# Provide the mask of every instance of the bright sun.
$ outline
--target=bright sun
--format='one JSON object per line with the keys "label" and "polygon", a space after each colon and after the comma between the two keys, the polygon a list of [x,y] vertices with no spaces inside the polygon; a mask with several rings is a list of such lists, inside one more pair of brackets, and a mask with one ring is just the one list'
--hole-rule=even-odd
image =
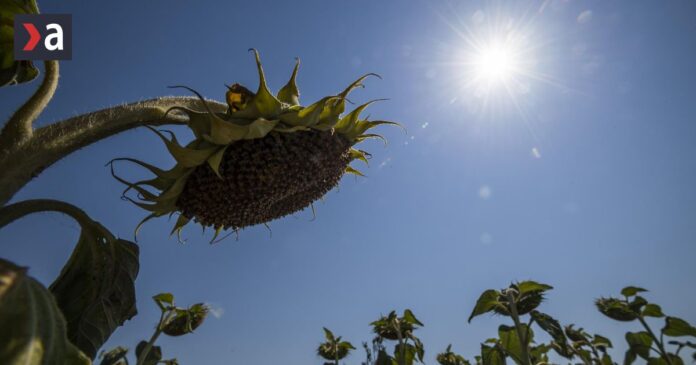
{"label": "bright sun", "polygon": [[515,49],[511,44],[497,43],[492,43],[477,50],[472,60],[472,64],[475,77],[481,81],[489,83],[504,83],[509,82],[512,77],[519,71],[519,61]]}

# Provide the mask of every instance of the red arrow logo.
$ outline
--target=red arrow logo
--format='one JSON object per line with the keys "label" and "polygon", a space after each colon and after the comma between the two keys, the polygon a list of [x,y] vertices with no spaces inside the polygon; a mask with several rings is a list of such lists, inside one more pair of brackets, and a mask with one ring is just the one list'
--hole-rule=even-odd
{"label": "red arrow logo", "polygon": [[23,23],[24,28],[26,29],[30,36],[30,38],[26,44],[23,49],[25,51],[31,51],[35,48],[39,41],[40,41],[41,37],[38,31],[34,25],[30,23]]}

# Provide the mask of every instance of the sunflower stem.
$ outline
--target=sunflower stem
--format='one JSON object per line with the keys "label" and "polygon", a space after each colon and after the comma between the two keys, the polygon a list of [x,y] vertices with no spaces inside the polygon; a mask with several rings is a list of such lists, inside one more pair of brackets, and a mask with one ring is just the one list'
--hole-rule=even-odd
{"label": "sunflower stem", "polygon": [[661,340],[657,338],[657,337],[649,326],[644,319],[642,315],[639,315],[638,318],[643,327],[645,328],[650,337],[651,337],[658,347],[659,351],[658,351],[661,356],[669,365],[673,365],[671,358],[668,355]]}
{"label": "sunflower stem", "polygon": [[510,314],[513,320],[519,340],[523,359],[522,358],[523,365],[531,365],[529,356],[528,351],[526,337],[527,339],[526,331],[523,331],[522,325],[520,321],[516,305],[517,304],[511,290],[507,290],[506,294],[509,304]]}
{"label": "sunflower stem", "polygon": [[54,60],[44,61],[44,77],[42,83],[32,96],[12,115],[0,134],[0,150],[11,149],[12,147],[20,145],[31,139],[33,132],[32,124],[38,117],[48,104],[52,98],[58,85],[59,73],[59,62]]}
{"label": "sunflower stem", "polygon": [[[169,313],[162,311],[158,324],[153,334],[150,339],[146,344],[141,353],[140,356],[138,356],[136,365],[143,365],[150,351],[161,334],[163,330],[165,324],[169,321],[172,316],[174,312],[170,310]],[[164,317],[166,313],[166,318]]]}
{"label": "sunflower stem", "polygon": [[[32,137],[22,144],[0,145],[0,169],[3,173],[0,179],[0,206],[5,205],[21,188],[47,168],[64,157],[84,147],[124,131],[147,125],[186,124],[187,118],[180,114],[170,113],[164,118],[166,110],[174,106],[181,106],[195,110],[203,110],[203,103],[197,97],[161,97],[153,99],[107,108],[95,112],[79,115],[38,129],[32,132]],[[223,112],[227,108],[226,104],[214,101],[206,101],[215,112]],[[12,128],[9,122],[5,129]],[[4,130],[2,135],[7,135]]]}

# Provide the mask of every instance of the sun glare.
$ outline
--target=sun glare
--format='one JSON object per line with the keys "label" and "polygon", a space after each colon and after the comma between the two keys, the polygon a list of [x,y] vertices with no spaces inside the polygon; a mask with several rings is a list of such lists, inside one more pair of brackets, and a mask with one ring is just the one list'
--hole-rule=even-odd
{"label": "sun glare", "polygon": [[478,51],[474,57],[472,63],[474,70],[475,77],[488,82],[508,82],[514,75],[519,66],[515,51],[510,45],[494,43]]}

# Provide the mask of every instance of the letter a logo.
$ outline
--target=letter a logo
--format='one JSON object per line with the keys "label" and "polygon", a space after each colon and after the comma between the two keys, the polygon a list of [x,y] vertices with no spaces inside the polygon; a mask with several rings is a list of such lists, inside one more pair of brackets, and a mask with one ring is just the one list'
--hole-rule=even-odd
{"label": "letter a logo", "polygon": [[72,16],[69,14],[18,14],[14,16],[14,60],[69,60],[72,56]]}

